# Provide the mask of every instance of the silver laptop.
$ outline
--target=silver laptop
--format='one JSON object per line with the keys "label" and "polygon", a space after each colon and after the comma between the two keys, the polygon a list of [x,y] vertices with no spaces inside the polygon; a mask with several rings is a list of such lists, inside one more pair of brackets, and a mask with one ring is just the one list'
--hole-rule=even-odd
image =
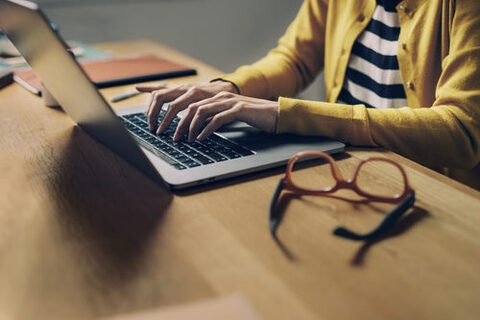
{"label": "silver laptop", "polygon": [[189,143],[185,141],[174,143],[171,136],[175,128],[176,119],[167,132],[158,136],[148,132],[145,113],[146,105],[117,111],[113,111],[68,51],[65,43],[53,29],[47,18],[35,3],[22,0],[0,0],[0,27],[25,58],[48,90],[65,111],[80,127],[155,181],[166,184],[170,189],[180,189],[257,171],[285,164],[294,153],[304,150],[314,150],[332,153],[343,151],[345,144],[326,138],[301,136],[286,134],[277,135],[266,133],[242,123],[236,123],[224,127],[206,140]]}

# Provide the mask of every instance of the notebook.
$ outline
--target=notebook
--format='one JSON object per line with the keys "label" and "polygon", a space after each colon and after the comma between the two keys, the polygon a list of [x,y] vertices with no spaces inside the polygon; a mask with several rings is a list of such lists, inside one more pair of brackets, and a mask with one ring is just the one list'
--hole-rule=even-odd
{"label": "notebook", "polygon": [[[102,88],[133,83],[163,79],[197,74],[196,70],[187,66],[158,57],[154,55],[142,55],[138,56],[119,58],[110,58],[80,62],[80,65],[90,79],[98,88]],[[26,69],[15,71],[15,81],[34,93],[40,95],[42,86],[41,81],[32,69]]]}
{"label": "notebook", "polygon": [[67,52],[64,42],[57,33],[53,31],[46,17],[35,3],[23,0],[0,0],[0,26],[42,80],[48,90],[63,109],[80,128],[129,162],[136,168],[152,179],[172,189],[181,189],[221,180],[286,164],[291,156],[300,151],[307,150],[315,150],[330,153],[343,151],[345,144],[328,138],[310,137],[287,134],[276,135],[266,133],[242,123],[235,123],[225,127],[213,134],[209,139],[202,141],[176,143],[172,141],[171,134],[174,124],[169,128],[170,132],[157,136],[146,131],[145,112],[148,106],[141,106],[113,111],[76,60]]}

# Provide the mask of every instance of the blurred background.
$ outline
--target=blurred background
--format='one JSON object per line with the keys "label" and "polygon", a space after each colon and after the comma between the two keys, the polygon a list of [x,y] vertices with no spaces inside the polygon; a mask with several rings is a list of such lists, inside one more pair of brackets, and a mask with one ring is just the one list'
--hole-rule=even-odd
{"label": "blurred background", "polygon": [[[37,0],[49,18],[59,26],[60,32],[65,39],[89,43],[147,38],[156,40],[226,72],[234,71],[238,66],[251,63],[262,57],[272,48],[276,46],[277,41],[294,18],[304,0],[127,0]],[[306,99],[315,100],[324,100],[323,74],[299,97]]]}

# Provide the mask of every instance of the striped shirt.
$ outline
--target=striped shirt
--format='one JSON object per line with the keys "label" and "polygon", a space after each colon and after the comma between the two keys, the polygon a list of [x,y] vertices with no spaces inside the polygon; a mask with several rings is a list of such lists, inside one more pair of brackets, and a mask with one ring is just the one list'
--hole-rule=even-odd
{"label": "striped shirt", "polygon": [[400,31],[399,19],[395,7],[401,0],[377,0],[377,5],[371,20],[365,29],[359,36],[353,46],[342,89],[338,98],[337,102],[347,104],[363,104],[368,107],[381,109],[408,106],[397,59],[398,47],[398,38]]}

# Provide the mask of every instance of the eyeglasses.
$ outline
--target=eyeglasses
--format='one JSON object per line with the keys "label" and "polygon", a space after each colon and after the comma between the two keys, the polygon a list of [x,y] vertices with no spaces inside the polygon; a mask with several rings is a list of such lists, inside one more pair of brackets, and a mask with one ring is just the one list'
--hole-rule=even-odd
{"label": "eyeglasses", "polygon": [[[333,193],[341,189],[349,189],[368,200],[398,204],[392,211],[385,215],[384,219],[372,231],[362,234],[351,231],[344,227],[336,227],[333,232],[336,236],[358,241],[374,239],[393,226],[409,208],[413,207],[415,200],[415,192],[410,186],[404,169],[396,162],[386,158],[374,157],[362,160],[356,168],[353,178],[349,180],[343,178],[333,158],[326,153],[313,151],[304,151],[296,154],[289,160],[285,175],[280,180],[273,195],[270,206],[269,225],[272,235],[276,237],[276,231],[283,215],[278,215],[275,211],[278,199],[283,190],[306,195],[324,195]],[[303,170],[296,170],[295,165],[302,160],[317,159],[326,160],[330,167],[331,177],[321,177],[314,182],[310,173]],[[382,181],[378,179],[376,173],[394,175],[398,179],[388,179],[389,185],[385,184],[386,179]],[[302,171],[310,176],[297,177]]]}

